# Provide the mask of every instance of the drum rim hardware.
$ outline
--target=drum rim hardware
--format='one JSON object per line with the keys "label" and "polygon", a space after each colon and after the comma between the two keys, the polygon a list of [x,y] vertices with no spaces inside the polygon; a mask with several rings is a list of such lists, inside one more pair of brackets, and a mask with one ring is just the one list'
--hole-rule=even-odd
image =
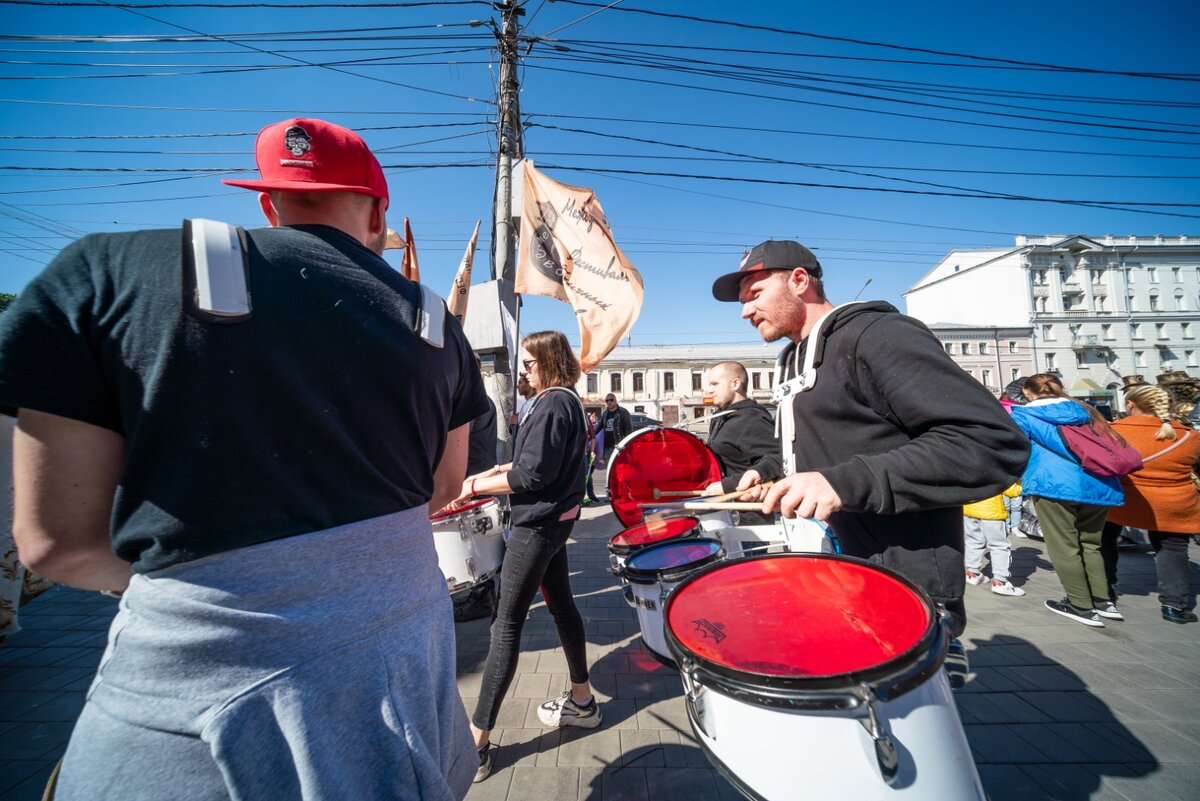
{"label": "drum rim hardware", "polygon": [[[648,546],[626,561],[623,569],[625,578],[631,583],[647,585],[668,581],[673,577],[708,567],[712,563],[725,560],[725,549],[718,539],[706,537],[689,537],[679,542],[673,541]],[[630,565],[630,561],[653,551],[680,544],[684,542],[690,545],[705,543],[715,544],[718,548],[702,559],[682,565],[649,570],[643,570]]]}
{"label": "drum rim hardware", "polygon": [[[859,688],[864,684],[870,687],[874,696],[884,701],[890,701],[919,686],[942,667],[948,646],[948,638],[944,623],[927,593],[913,583],[889,568],[856,558],[837,554],[786,553],[759,555],[708,566],[683,580],[671,593],[663,610],[665,639],[669,650],[682,670],[692,670],[694,679],[701,675],[711,678],[706,686],[747,703],[767,708],[811,712],[808,705],[814,695],[841,695],[844,699],[852,695],[862,701]],[[714,662],[694,653],[678,639],[670,624],[672,605],[690,583],[719,570],[760,559],[824,559],[861,564],[883,572],[920,597],[929,613],[927,628],[910,648],[878,664],[847,673],[817,676],[780,676],[731,667]],[[828,711],[837,711],[832,705]]]}
{"label": "drum rim hardware", "polygon": [[664,544],[669,540],[689,538],[697,536],[702,529],[701,521],[693,515],[683,515],[669,518],[659,522],[664,524],[677,520],[691,520],[692,524],[690,528],[679,533],[673,533],[661,539],[644,543],[626,544],[616,543],[617,538],[627,534],[635,529],[646,528],[652,524],[642,523],[624,529],[613,536],[608,543],[608,548],[611,554],[626,556],[657,545]]}

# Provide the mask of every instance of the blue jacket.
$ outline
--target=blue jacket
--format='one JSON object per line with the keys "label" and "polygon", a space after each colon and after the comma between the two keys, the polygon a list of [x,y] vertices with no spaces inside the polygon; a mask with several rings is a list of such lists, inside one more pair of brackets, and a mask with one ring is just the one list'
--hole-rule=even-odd
{"label": "blue jacket", "polygon": [[1112,477],[1101,478],[1090,475],[1072,458],[1063,443],[1056,426],[1081,424],[1088,421],[1089,413],[1081,404],[1061,397],[1036,400],[1025,406],[1017,406],[1012,409],[1012,418],[1033,443],[1032,451],[1022,479],[1023,494],[1065,501],[1107,506],[1121,506],[1125,502],[1119,479]]}

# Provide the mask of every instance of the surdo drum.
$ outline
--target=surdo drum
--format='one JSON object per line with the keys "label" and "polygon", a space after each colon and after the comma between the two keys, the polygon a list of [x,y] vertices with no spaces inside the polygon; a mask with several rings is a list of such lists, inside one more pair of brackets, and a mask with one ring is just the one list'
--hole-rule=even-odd
{"label": "surdo drum", "polygon": [[770,801],[801,798],[882,801],[886,799],[985,799],[942,665],[948,638],[927,594],[896,573],[860,560],[829,554],[782,554],[722,562],[690,576],[669,595],[665,615],[665,640],[682,673],[688,717],[696,737],[711,762],[749,798]]}
{"label": "surdo drum", "polygon": [[487,498],[473,502],[454,512],[441,512],[430,517],[439,564],[451,593],[472,587],[492,577],[500,568],[504,552],[504,539],[502,535],[504,515],[496,499]]}
{"label": "surdo drum", "polygon": [[705,538],[695,538],[670,542],[644,549],[630,557],[624,567],[624,575],[631,589],[644,644],[662,662],[675,666],[665,642],[663,608],[672,590],[686,578],[706,566],[724,559],[725,553],[719,541]]}

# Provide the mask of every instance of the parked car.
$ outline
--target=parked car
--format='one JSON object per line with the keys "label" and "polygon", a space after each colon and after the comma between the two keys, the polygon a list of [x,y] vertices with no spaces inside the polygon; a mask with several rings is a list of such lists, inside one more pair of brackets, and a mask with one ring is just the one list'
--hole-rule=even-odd
{"label": "parked car", "polygon": [[642,413],[631,413],[632,430],[638,430],[646,427],[655,426],[661,426],[662,422],[646,415]]}

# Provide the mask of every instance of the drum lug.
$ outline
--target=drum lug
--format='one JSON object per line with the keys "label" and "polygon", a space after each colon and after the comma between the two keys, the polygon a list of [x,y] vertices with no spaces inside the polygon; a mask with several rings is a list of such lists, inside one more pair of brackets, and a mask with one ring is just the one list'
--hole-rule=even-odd
{"label": "drum lug", "polygon": [[860,723],[866,728],[873,742],[877,761],[881,776],[886,784],[893,784],[898,774],[899,761],[896,747],[884,723],[877,714],[875,708],[876,697],[872,688],[864,681],[860,686],[865,702],[867,715],[866,719],[860,719]]}
{"label": "drum lug", "polygon": [[465,559],[468,573],[471,577],[473,581],[477,579],[475,565],[473,557],[468,557]]}
{"label": "drum lug", "polygon": [[706,691],[704,687],[698,683],[690,667],[685,664],[680,664],[680,673],[685,692],[685,705],[690,718],[694,726],[702,732],[705,737],[711,740],[716,740],[704,725],[705,711],[702,697]]}

